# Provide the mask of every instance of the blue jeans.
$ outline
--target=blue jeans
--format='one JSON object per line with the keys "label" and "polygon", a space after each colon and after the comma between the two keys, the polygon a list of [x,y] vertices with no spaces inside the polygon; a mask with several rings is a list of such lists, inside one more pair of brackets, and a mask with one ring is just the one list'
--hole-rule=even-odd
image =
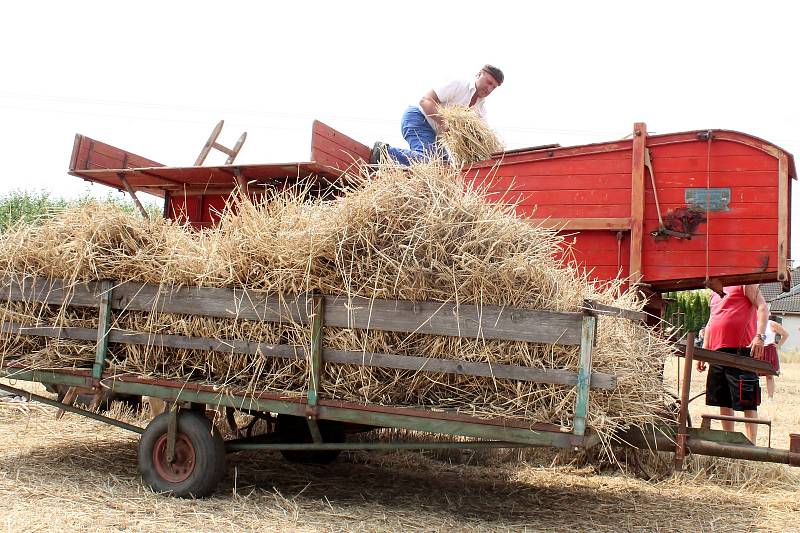
{"label": "blue jeans", "polygon": [[419,108],[411,106],[404,113],[401,122],[401,132],[404,138],[408,142],[410,149],[405,149],[388,146],[387,151],[390,157],[402,165],[409,165],[414,162],[429,160],[436,152],[436,133],[427,121],[423,112]]}

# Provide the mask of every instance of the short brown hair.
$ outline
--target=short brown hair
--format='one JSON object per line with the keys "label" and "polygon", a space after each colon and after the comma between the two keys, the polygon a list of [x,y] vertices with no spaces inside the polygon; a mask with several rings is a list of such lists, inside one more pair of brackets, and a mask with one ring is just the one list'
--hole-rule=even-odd
{"label": "short brown hair", "polygon": [[502,84],[504,80],[504,75],[502,71],[498,68],[489,64],[485,64],[481,70],[489,74],[497,81],[498,85]]}

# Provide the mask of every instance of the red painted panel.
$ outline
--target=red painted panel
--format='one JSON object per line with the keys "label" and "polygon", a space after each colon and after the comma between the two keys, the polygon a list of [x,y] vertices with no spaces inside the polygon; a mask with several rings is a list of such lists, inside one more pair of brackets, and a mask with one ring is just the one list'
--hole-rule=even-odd
{"label": "red painted panel", "polygon": [[170,197],[170,206],[169,211],[171,218],[182,223],[190,222],[194,224],[202,221],[201,200],[203,199],[199,196],[191,196],[175,195]]}
{"label": "red painted panel", "polygon": [[[760,268],[756,269],[744,266],[717,266],[712,269],[706,269],[705,266],[661,266],[657,267],[649,267],[647,280],[651,282],[659,281],[676,280],[695,278],[704,279],[707,274],[711,277],[718,277],[753,274],[762,271]],[[774,267],[768,271],[775,272]]]}
{"label": "red painted panel", "polygon": [[620,157],[609,159],[596,159],[589,156],[579,156],[567,158],[557,158],[512,164],[502,164],[502,170],[498,169],[498,174],[509,176],[554,176],[589,174],[617,174],[631,171],[631,158],[629,153],[623,156],[620,152]]}
{"label": "red painted panel", "polygon": [[159,163],[154,161],[82,135],[76,135],[70,166],[70,170],[80,170],[100,168],[105,169],[113,169],[151,167],[163,166]]}
{"label": "red painted panel", "polygon": [[224,211],[226,200],[222,195],[202,195],[202,222],[208,222],[215,224],[219,222],[220,214]]}
{"label": "red painted panel", "polygon": [[569,204],[571,205],[541,205],[537,206],[525,205],[518,205],[515,210],[519,215],[534,218],[572,218],[576,219],[585,218],[621,218],[630,216],[630,205],[621,206],[600,204],[598,205],[582,205],[578,206]]}
{"label": "red painted panel", "polygon": [[[777,171],[778,165],[777,158],[767,157],[763,154],[756,156],[716,156],[712,155],[710,162],[710,171],[734,171],[738,172],[749,171]],[[709,167],[709,162],[704,155],[698,157],[664,158],[651,160],[656,177],[661,172],[705,172]]]}
{"label": "red painted panel", "polygon": [[[760,234],[769,235],[774,235],[777,239],[778,221],[776,218],[768,219],[764,218],[760,219],[750,219],[745,222],[735,219],[722,219],[712,218],[710,224],[701,224],[698,228],[697,235],[705,235],[710,225],[712,235],[720,235],[724,234],[739,235],[756,235]],[[658,221],[655,217],[655,209],[652,214],[654,218],[649,218],[645,220],[645,231],[654,231],[658,226]]]}
{"label": "red painted panel", "polygon": [[[656,185],[659,189],[671,187],[699,188],[706,187],[708,182],[713,187],[762,187],[766,186],[777,187],[778,174],[773,171],[749,171],[745,172],[723,171],[712,171],[708,177],[705,172],[661,172],[654,170],[656,177]],[[648,178],[648,187],[651,188],[650,183]]]}
{"label": "red painted panel", "polygon": [[[707,214],[709,219],[713,220],[738,219],[754,219],[773,218],[777,216],[777,211],[771,212],[764,204],[756,203],[736,203],[730,205],[730,211],[725,212],[719,211],[714,211]],[[679,208],[684,209],[687,205],[683,203],[678,204],[666,203],[660,203],[662,216],[669,211]],[[658,219],[655,204],[651,203],[646,205],[645,217],[648,219]]]}
{"label": "red painted panel", "polygon": [[358,162],[368,160],[371,148],[318,121],[314,121],[312,128],[311,151],[311,160],[334,168],[345,169],[349,168]]}
{"label": "red painted panel", "polygon": [[[660,144],[658,140],[651,138],[651,142],[648,142],[648,147],[651,152],[651,158],[674,157],[681,157],[703,155],[707,154],[709,148],[707,142],[685,142],[666,144]],[[764,157],[764,154],[760,150],[742,143],[725,140],[713,140],[710,146],[710,152],[712,156],[726,156],[739,155]]]}
{"label": "red painted panel", "polygon": [[655,252],[645,255],[643,260],[645,266],[704,266],[708,264],[716,270],[720,268],[732,267],[747,267],[754,271],[758,271],[766,266],[776,267],[777,263],[774,253],[767,252],[733,251],[720,252],[706,256],[705,251],[673,250]]}
{"label": "red painted panel", "polygon": [[[733,210],[738,203],[753,203],[768,204],[777,206],[778,192],[777,187],[770,187],[762,186],[760,187],[739,187],[731,188],[731,201],[730,206]],[[692,187],[678,188],[667,188],[657,187],[658,199],[661,204],[678,204],[685,203],[685,190]],[[651,187],[646,190],[646,203],[655,203],[655,196]],[[712,188],[719,188],[719,184],[712,184]]]}
{"label": "red painted panel", "polygon": [[[760,234],[748,235],[730,235],[715,232],[708,240],[708,249],[714,253],[720,252],[741,251],[777,251],[777,235],[764,235]],[[647,253],[656,253],[666,251],[704,251],[706,247],[706,235],[698,235],[691,239],[682,239],[670,238],[666,240],[656,240],[647,235],[643,243],[643,250]]]}
{"label": "red painted panel", "polygon": [[630,190],[631,184],[631,178],[630,171],[624,173],[614,174],[597,174],[575,175],[564,177],[542,176],[504,175],[496,174],[482,175],[478,177],[471,173],[467,178],[467,182],[475,188],[497,191],[537,190],[542,191],[562,190],[566,188],[577,190],[598,189],[625,189]]}
{"label": "red painted panel", "polygon": [[529,190],[489,192],[485,197],[490,201],[495,201],[511,203],[521,198],[522,205],[572,204],[576,205],[593,204],[613,204],[625,206],[630,206],[630,189],[608,189],[602,188],[577,190],[571,188],[567,189],[541,191]]}

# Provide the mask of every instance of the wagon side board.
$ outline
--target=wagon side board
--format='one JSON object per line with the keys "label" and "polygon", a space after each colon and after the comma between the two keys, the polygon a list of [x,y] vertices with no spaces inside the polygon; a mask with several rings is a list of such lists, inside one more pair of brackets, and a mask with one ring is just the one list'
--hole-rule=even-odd
{"label": "wagon side board", "polygon": [[[582,447],[591,447],[599,442],[597,435],[588,431],[586,435],[580,436],[560,431],[558,426],[547,424],[534,424],[512,419],[481,419],[464,415],[413,408],[395,408],[372,405],[364,405],[320,399],[316,408],[317,417],[323,419],[379,427],[391,427],[426,432],[496,440],[523,446]],[[302,417],[308,416],[308,405],[306,399],[273,393],[250,394],[246,393],[236,394],[197,384],[153,380],[134,376],[105,377],[101,382],[101,386],[118,393],[157,397],[172,402],[185,402],[247,410],[276,413]],[[0,369],[0,376],[20,380],[80,387],[92,386],[93,381],[90,372],[81,371],[12,371]]]}

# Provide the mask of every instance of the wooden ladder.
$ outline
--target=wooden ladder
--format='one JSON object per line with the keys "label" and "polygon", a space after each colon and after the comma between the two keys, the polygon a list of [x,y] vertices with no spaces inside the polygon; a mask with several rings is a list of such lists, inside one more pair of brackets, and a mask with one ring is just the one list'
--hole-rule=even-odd
{"label": "wooden ladder", "polygon": [[211,134],[203,147],[193,166],[201,166],[212,148],[216,149],[228,155],[225,165],[231,165],[239,152],[247,136],[246,132],[242,133],[233,148],[228,148],[216,142],[219,136],[225,120],[220,120],[218,124],[214,127]]}

